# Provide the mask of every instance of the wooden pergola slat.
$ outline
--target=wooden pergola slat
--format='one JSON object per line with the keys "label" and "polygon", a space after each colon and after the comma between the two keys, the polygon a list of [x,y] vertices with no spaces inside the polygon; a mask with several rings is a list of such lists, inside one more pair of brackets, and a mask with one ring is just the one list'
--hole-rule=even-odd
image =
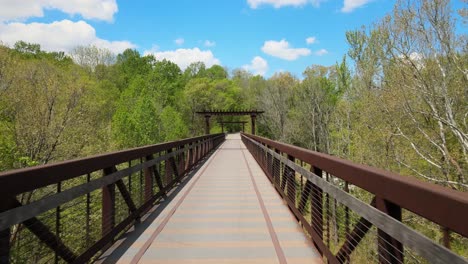
{"label": "wooden pergola slat", "polygon": [[255,135],[255,123],[257,115],[263,114],[264,112],[265,111],[257,110],[205,110],[201,111],[197,111],[196,113],[202,115],[204,115],[205,119],[205,133],[208,134],[210,133],[210,117],[213,116],[246,116],[246,115],[251,117],[251,133]]}

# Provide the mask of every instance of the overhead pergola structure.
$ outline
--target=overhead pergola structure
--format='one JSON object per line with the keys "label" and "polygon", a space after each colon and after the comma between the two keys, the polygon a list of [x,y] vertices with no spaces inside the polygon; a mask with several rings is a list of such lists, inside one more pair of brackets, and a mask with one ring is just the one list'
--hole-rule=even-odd
{"label": "overhead pergola structure", "polygon": [[253,110],[206,110],[202,111],[197,111],[196,113],[204,116],[205,118],[205,133],[208,134],[210,133],[210,117],[213,116],[250,116],[251,118],[251,133],[255,135],[255,123],[257,115],[263,114],[264,112],[265,111]]}
{"label": "overhead pergola structure", "polygon": [[224,133],[224,125],[227,124],[241,124],[242,126],[242,132],[245,132],[245,124],[249,122],[247,121],[218,121],[218,124],[220,124],[222,129],[222,133]]}

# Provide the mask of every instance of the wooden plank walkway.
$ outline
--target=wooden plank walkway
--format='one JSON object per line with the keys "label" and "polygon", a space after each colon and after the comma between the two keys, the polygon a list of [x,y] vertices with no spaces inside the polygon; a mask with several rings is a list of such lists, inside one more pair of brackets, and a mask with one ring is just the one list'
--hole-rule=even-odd
{"label": "wooden plank walkway", "polygon": [[226,142],[218,149],[157,217],[149,219],[151,223],[141,232],[134,237],[131,244],[124,246],[126,238],[117,242],[114,250],[109,250],[99,262],[112,263],[245,263],[322,263],[320,256],[274,188],[242,142],[239,134],[227,135]]}

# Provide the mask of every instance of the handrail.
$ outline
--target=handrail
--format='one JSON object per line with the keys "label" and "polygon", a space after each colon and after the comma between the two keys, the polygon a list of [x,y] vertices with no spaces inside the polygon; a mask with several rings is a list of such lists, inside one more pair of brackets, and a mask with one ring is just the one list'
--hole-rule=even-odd
{"label": "handrail", "polygon": [[52,184],[57,182],[67,180],[91,172],[117,164],[142,157],[190,143],[215,137],[222,134],[216,134],[212,135],[207,135],[175,141],[168,142],[140,147],[82,158],[60,162],[8,171],[0,173],[0,193],[3,195],[15,195],[26,192]]}
{"label": "handrail", "polygon": [[[249,134],[242,133],[242,140],[279,193],[285,200],[295,216],[309,234],[318,249],[330,263],[346,263],[351,261],[351,257],[366,235],[371,232],[371,226],[377,227],[376,239],[378,256],[374,256],[371,249],[365,254],[366,263],[372,261],[366,257],[374,257],[380,263],[402,263],[405,258],[416,259],[421,257],[433,263],[466,263],[465,259],[450,250],[450,232],[454,231],[466,238],[468,234],[468,194],[375,168],[355,163],[325,154]],[[443,233],[443,245],[420,234],[415,227],[403,222],[403,208],[418,215],[418,219],[426,219],[440,225]],[[375,195],[370,205],[348,193],[351,192],[360,197],[369,197],[368,193]],[[363,262],[363,255],[358,255],[359,262]],[[361,188],[364,192],[358,190],[354,186]]]}
{"label": "handrail", "polygon": [[[410,177],[406,177],[384,170],[360,164],[322,153],[316,152],[295,146],[275,141],[259,136],[248,134],[243,135],[293,157],[329,173],[380,197],[398,205],[462,235],[468,238],[468,193],[456,191],[442,186],[421,181]],[[459,221],[463,219],[467,221]]]}
{"label": "handrail", "polygon": [[[42,262],[50,262],[43,256],[29,256],[32,247],[45,247],[52,251],[43,249],[47,257],[55,258],[56,263],[62,260],[68,263],[83,263],[93,259],[99,252],[103,252],[108,247],[133,224],[140,221],[141,217],[153,206],[158,199],[167,197],[178,186],[178,182],[185,181],[207,156],[225,140],[225,134],[213,134],[104,154],[73,160],[0,173],[0,263],[21,262],[30,262],[38,259]],[[25,244],[14,242],[18,237],[29,242]],[[22,203],[21,197],[35,198]],[[15,232],[23,232],[22,235],[12,235]],[[63,227],[63,223],[74,226]],[[98,226],[95,221],[101,221]],[[21,231],[27,228],[29,232]]]}

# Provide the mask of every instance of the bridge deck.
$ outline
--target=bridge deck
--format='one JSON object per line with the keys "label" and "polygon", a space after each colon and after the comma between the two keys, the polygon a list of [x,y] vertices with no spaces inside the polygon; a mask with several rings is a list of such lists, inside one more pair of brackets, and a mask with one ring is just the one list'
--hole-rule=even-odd
{"label": "bridge deck", "polygon": [[[218,149],[157,217],[150,219],[150,223],[141,233],[128,236],[136,236],[127,247],[119,247],[103,257],[102,262],[107,263],[256,263],[322,263],[321,259],[310,241],[306,236],[289,210],[240,139],[240,134],[227,135],[226,142]],[[121,240],[116,245],[128,243]]]}

